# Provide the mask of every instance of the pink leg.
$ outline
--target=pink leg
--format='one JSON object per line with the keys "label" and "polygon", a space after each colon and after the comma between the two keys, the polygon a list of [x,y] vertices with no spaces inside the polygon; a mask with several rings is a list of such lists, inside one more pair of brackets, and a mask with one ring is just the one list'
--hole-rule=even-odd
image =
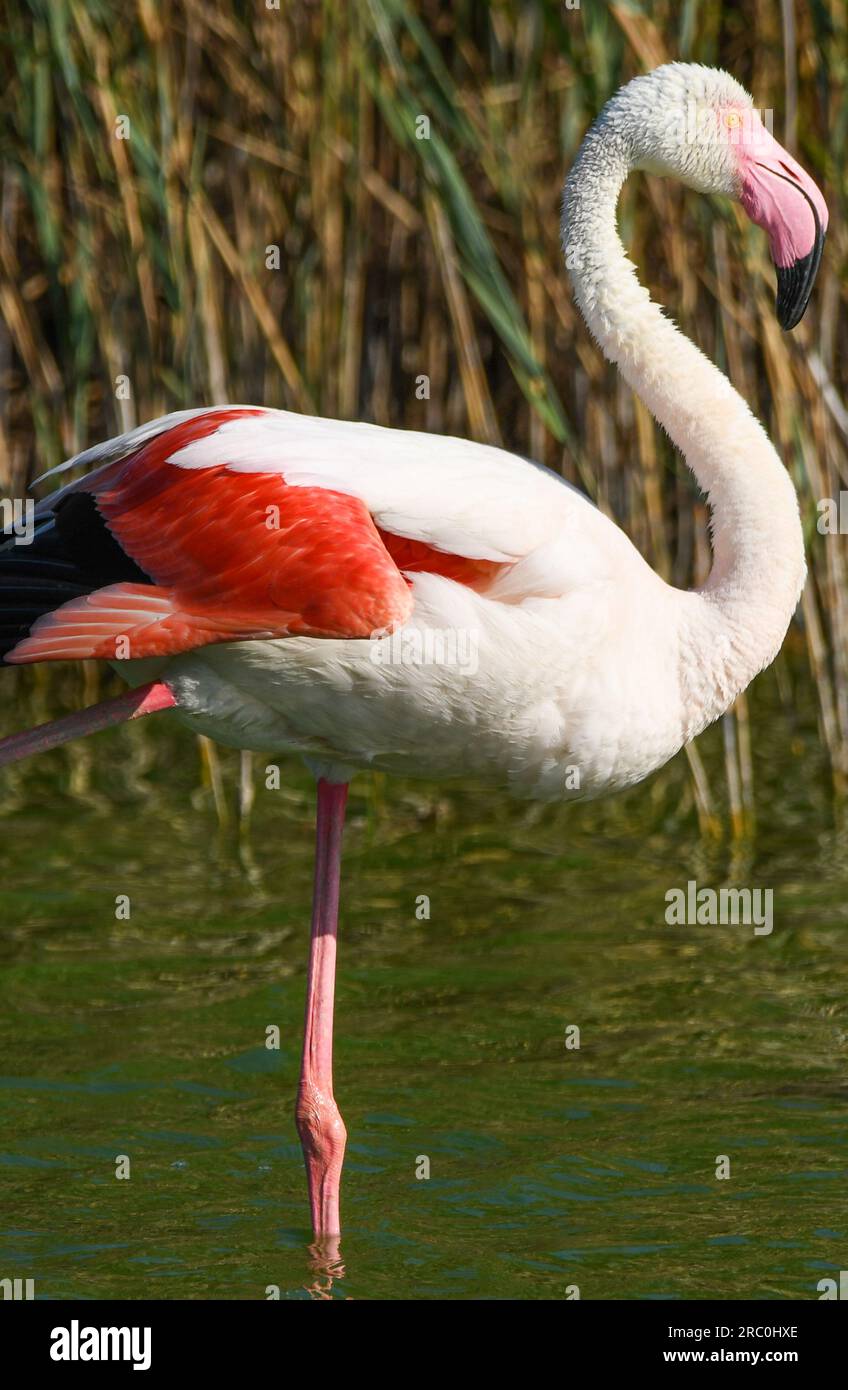
{"label": "pink leg", "polygon": [[333,1095],[332,1064],[334,998],[342,831],[348,790],[347,783],[331,783],[322,778],[318,780],[315,877],[303,1053],[296,1109],[296,1119],[305,1161],[314,1234],[321,1237],[340,1234],[339,1189],[347,1132]]}
{"label": "pink leg", "polygon": [[162,682],[153,682],[133,689],[117,697],[100,702],[85,709],[22,732],[0,739],[0,766],[12,763],[113,725],[173,707],[177,702],[170,688]]}

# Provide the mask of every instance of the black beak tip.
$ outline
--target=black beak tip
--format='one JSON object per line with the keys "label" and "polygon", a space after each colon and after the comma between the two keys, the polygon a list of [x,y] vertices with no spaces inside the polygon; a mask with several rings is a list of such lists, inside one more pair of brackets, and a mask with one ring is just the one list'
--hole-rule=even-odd
{"label": "black beak tip", "polygon": [[780,327],[787,331],[794,329],[800,321],[808,305],[820,263],[824,241],[824,233],[818,232],[813,247],[809,253],[789,266],[776,268],[777,281],[776,314]]}

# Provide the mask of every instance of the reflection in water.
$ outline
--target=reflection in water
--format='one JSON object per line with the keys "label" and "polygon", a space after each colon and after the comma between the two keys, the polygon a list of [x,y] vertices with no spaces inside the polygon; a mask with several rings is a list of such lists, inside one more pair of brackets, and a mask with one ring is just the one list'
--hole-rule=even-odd
{"label": "reflection in water", "polygon": [[[301,1035],[311,885],[313,797],[307,773],[285,761],[282,789],[267,791],[258,760],[251,808],[238,756],[220,749],[219,792],[228,800],[229,822],[204,784],[196,742],[163,717],[8,770],[0,782],[0,1047],[1,1272],[35,1278],[37,1295],[52,1297],[262,1298],[272,1282],[289,1298],[562,1298],[576,1286],[583,1298],[806,1298],[848,1258],[845,972],[848,881],[844,824],[835,824],[811,709],[799,707],[790,741],[767,674],[756,687],[758,836],[735,847],[699,838],[684,760],[614,802],[566,808],[511,805],[472,791],[362,777],[353,786],[347,843],[336,1028],[336,1087],[349,1132],[343,1194],[345,1249],[308,1247],[305,1184],[293,1113]],[[665,892],[692,879],[705,886],[760,886],[774,891],[774,931],[766,938],[738,926],[667,926]],[[720,790],[721,731],[712,730],[699,743],[716,796]],[[66,708],[81,703],[81,691],[67,675]],[[115,1178],[118,1154],[130,1158],[130,1179]],[[719,1154],[729,1155],[730,1179],[715,1178]],[[9,729],[24,722],[24,709],[2,713]],[[415,915],[421,893],[430,898],[429,920]],[[116,917],[117,896],[129,898],[129,918]]]}
{"label": "reflection in water", "polygon": [[338,1290],[334,1296],[334,1288],[337,1282],[345,1277],[345,1269],[341,1257],[340,1236],[326,1236],[315,1240],[309,1245],[310,1269],[314,1277],[313,1282],[306,1288],[311,1299],[320,1301],[329,1300],[338,1295]]}

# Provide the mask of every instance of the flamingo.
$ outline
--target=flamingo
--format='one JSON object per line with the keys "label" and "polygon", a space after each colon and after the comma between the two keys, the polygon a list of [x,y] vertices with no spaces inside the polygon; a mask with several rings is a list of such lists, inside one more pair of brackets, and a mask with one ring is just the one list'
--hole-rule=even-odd
{"label": "flamingo", "polygon": [[675,177],[694,189],[735,199],[768,236],[777,275],[776,314],[783,329],[794,328],[808,305],[829,216],[817,185],[766,129],[747,92],[724,71],[673,62],[632,80],[612,97],[586,136],[565,185],[561,237],[577,303],[594,338],[681,451],[711,509],[713,564],[707,581],[695,591],[678,591],[654,573],[625,534],[561,476],[485,444],[253,406],[220,406],[177,411],[81,453],[44,476],[85,469],[38,504],[31,545],[8,539],[0,552],[0,655],[10,664],[95,658],[110,662],[133,686],[128,693],[1,742],[0,761],[11,761],[104,726],[170,708],[189,728],[240,750],[300,753],[317,778],[316,857],[303,1051],[296,1109],[315,1235],[336,1238],[346,1130],[332,1091],[333,1018],[342,833],[349,780],[360,767],[435,778],[466,777],[510,795],[551,801],[605,795],[643,780],[720,715],[779,651],[805,580],[804,549],[796,493],[765,431],[722,373],[678,330],[640,284],[616,232],[616,199],[631,169]]}

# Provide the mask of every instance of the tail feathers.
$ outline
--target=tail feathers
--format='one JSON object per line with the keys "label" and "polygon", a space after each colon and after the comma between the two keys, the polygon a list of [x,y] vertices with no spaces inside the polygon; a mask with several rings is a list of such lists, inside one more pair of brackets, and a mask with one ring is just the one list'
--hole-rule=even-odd
{"label": "tail feathers", "polygon": [[22,562],[16,561],[14,565],[6,563],[0,565],[0,661],[27,635],[35,621],[61,604],[75,599],[87,592],[86,585],[72,581],[73,567]]}
{"label": "tail feathers", "polygon": [[119,660],[170,653],[179,641],[175,626],[180,630],[185,624],[170,594],[154,586],[127,583],[112,585],[72,599],[39,616],[31,626],[29,634],[8,652],[5,659],[9,664],[23,664],[45,660],[69,660],[93,658]]}
{"label": "tail feathers", "polygon": [[173,591],[153,585],[123,583],[102,588],[69,601],[37,618],[26,636],[9,650],[4,658],[9,665],[51,660],[101,659],[115,661],[172,655],[215,643],[279,636],[285,633],[282,616],[277,619],[281,626],[258,630],[250,618],[216,612],[191,613],[182,609]]}
{"label": "tail feathers", "polygon": [[33,535],[25,540],[12,535],[0,536],[0,665],[29,638],[36,623],[45,619],[53,611],[94,591],[122,583],[150,584],[149,577],[120,549],[97,511],[94,499],[84,494],[74,494],[58,504],[55,515],[46,516],[37,526]]}

